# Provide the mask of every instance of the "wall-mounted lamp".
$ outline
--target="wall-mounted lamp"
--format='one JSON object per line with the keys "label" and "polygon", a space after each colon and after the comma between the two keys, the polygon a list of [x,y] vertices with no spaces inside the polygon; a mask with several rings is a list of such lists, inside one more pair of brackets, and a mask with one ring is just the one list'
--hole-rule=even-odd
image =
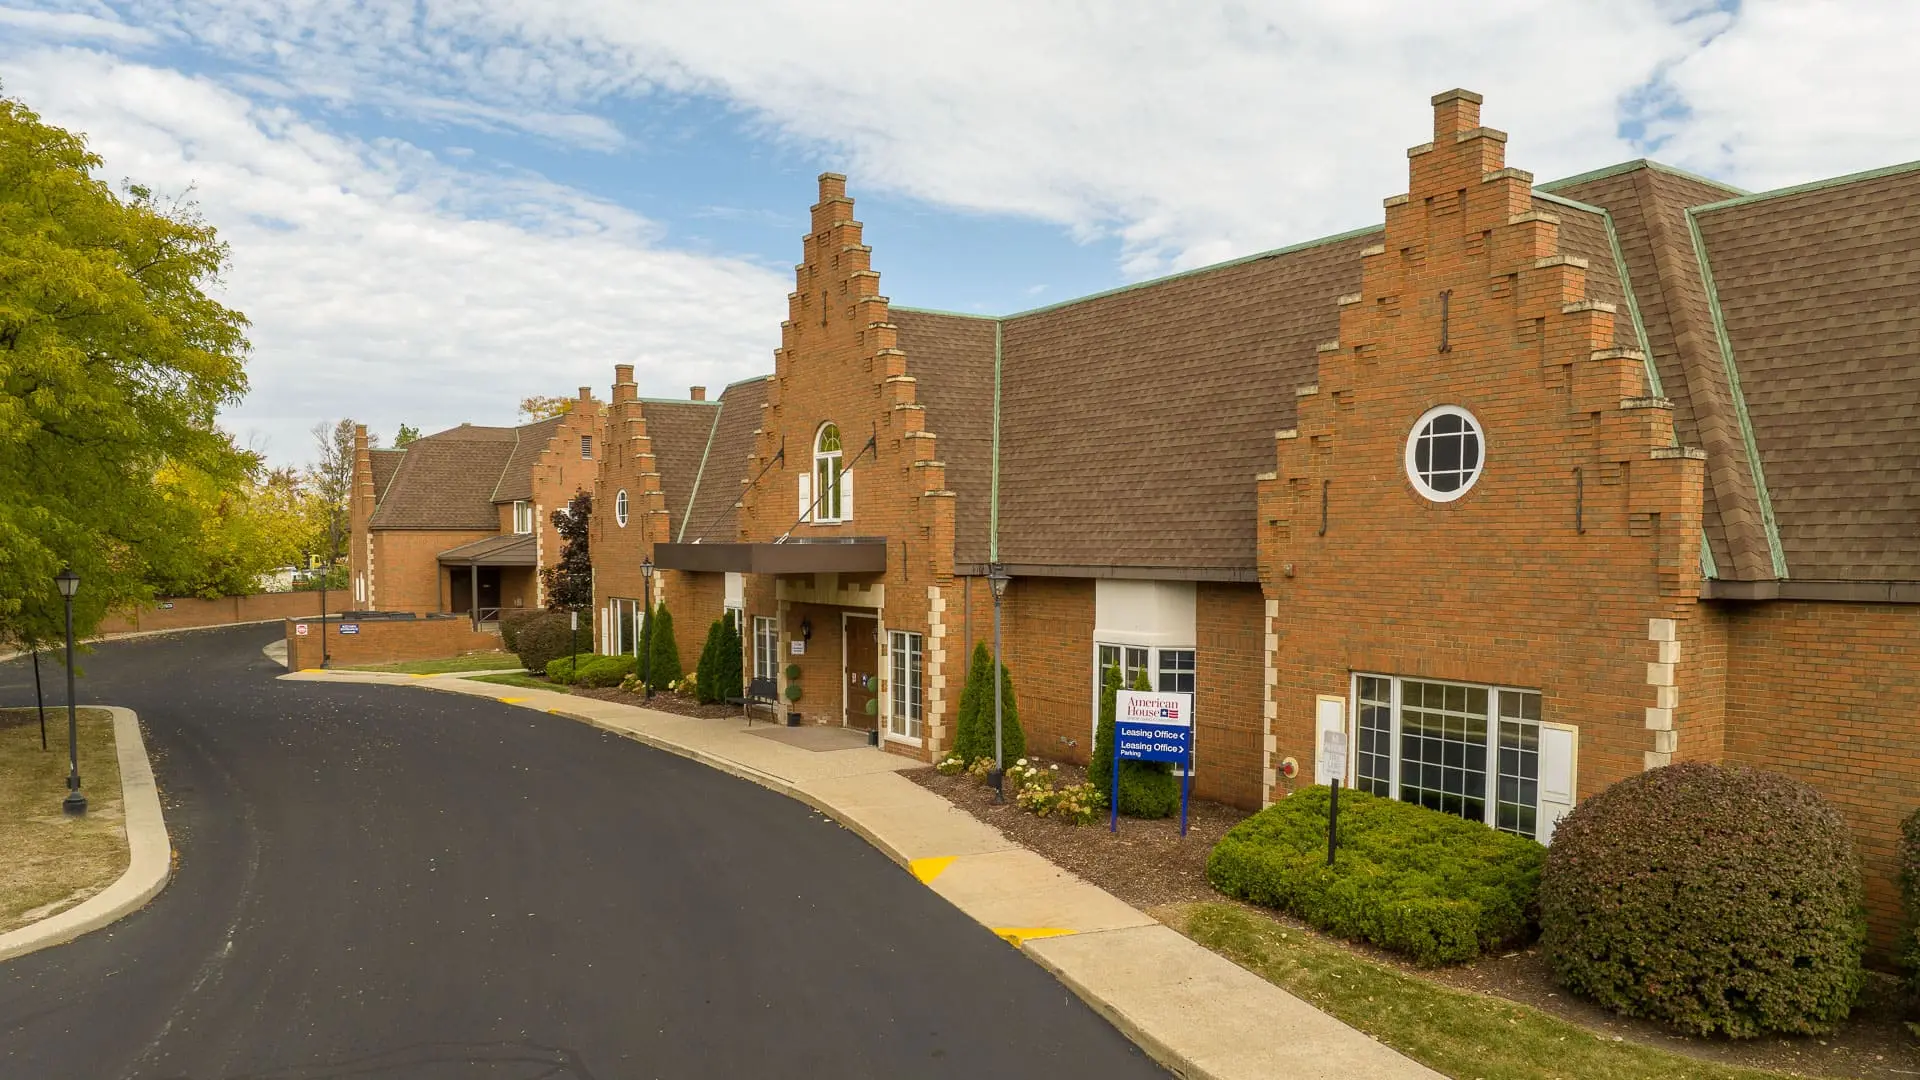
{"label": "wall-mounted lamp", "polygon": [[803,617],[800,624],[800,632],[803,640],[810,640],[812,629],[810,621],[807,617]]}

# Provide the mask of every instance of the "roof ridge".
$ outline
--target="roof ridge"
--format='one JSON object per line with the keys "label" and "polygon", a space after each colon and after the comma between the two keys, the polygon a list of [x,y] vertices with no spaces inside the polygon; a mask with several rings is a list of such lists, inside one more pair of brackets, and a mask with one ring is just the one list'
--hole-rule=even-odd
{"label": "roof ridge", "polygon": [[1661,172],[1745,195],[1750,194],[1735,186],[1643,157],[1588,171],[1534,186],[1536,191],[1547,190],[1576,185],[1644,169]]}
{"label": "roof ridge", "polygon": [[1920,159],[1770,190],[1746,194],[1717,202],[1699,205],[1688,209],[1689,214],[1708,212],[1819,190],[1920,170]]}
{"label": "roof ridge", "polygon": [[718,400],[698,400],[686,398],[637,397],[633,400],[643,403],[678,405],[718,406]]}
{"label": "roof ridge", "polygon": [[518,451],[520,440],[520,427],[513,428],[515,434],[513,450],[508,453],[507,460],[503,464],[489,495],[489,503],[494,502],[498,497],[500,487],[504,480],[506,472],[510,468],[515,455]]}
{"label": "roof ridge", "polygon": [[721,388],[719,396],[723,397],[728,392],[738,387],[752,384],[758,382],[764,382],[772,378],[772,373],[757,375],[742,379],[726,384]]}
{"label": "roof ridge", "polygon": [[722,407],[715,410],[707,439],[693,483],[690,487],[685,511],[682,516],[680,527],[675,536],[676,542],[683,542],[686,530],[692,515],[706,467],[722,416],[724,402],[715,402]]}

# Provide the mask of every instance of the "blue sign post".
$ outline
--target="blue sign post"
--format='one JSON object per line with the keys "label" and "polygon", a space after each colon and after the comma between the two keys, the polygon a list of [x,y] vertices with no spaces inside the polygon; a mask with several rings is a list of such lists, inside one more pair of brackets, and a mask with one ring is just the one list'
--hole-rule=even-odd
{"label": "blue sign post", "polygon": [[1110,795],[1110,831],[1117,832],[1120,761],[1161,761],[1180,764],[1183,769],[1181,789],[1181,836],[1187,833],[1188,803],[1192,757],[1192,695],[1185,693],[1159,693],[1140,691],[1119,691],[1116,697],[1113,767]]}

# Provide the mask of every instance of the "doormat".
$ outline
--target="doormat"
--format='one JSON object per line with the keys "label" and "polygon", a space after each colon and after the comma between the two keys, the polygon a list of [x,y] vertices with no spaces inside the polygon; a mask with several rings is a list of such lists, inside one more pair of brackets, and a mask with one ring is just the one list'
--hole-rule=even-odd
{"label": "doormat", "polygon": [[751,734],[814,752],[829,752],[860,748],[868,745],[868,734],[863,730],[821,725],[810,725],[798,727],[757,727],[751,730]]}

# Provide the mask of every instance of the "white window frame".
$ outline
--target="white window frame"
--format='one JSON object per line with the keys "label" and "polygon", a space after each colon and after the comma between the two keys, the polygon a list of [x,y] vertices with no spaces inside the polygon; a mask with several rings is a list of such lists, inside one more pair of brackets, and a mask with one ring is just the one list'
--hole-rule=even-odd
{"label": "white window frame", "polygon": [[[1538,689],[1433,678],[1355,671],[1350,676],[1346,713],[1348,755],[1343,783],[1360,790],[1364,786],[1360,778],[1360,758],[1367,751],[1362,738],[1360,689],[1362,679],[1384,680],[1389,686],[1387,762],[1389,773],[1385,797],[1401,800],[1404,769],[1403,714],[1403,686],[1407,683],[1431,684],[1485,691],[1487,695],[1485,750],[1486,769],[1481,823],[1496,829],[1500,803],[1501,753],[1501,723],[1525,724],[1535,729],[1536,754],[1544,756],[1549,731],[1565,735],[1570,755],[1577,755],[1578,727],[1550,722],[1544,718],[1544,695]],[[1547,842],[1557,821],[1575,802],[1572,790],[1555,794],[1537,757],[1535,772],[1535,816],[1533,833],[1503,830]],[[1501,695],[1505,693],[1531,695],[1540,702],[1540,720],[1513,719],[1502,716]],[[1569,789],[1577,787],[1577,756],[1570,756],[1568,767]]]}
{"label": "white window frame", "polygon": [[531,534],[534,530],[534,519],[532,503],[528,500],[515,500],[513,504],[514,526],[515,535],[524,535]]}
{"label": "white window frame", "polygon": [[614,507],[616,523],[620,527],[624,528],[628,524],[629,516],[629,503],[628,494],[625,489],[620,489],[617,493]]}
{"label": "white window frame", "polygon": [[[1147,645],[1124,642],[1096,641],[1094,649],[1093,733],[1097,736],[1106,665],[1103,655],[1104,650],[1116,650],[1122,674],[1122,690],[1132,689],[1132,673],[1139,671],[1147,674],[1150,691],[1165,692],[1163,676],[1170,671],[1164,667],[1167,654],[1186,654],[1192,658],[1193,665],[1190,671],[1194,683],[1190,691],[1169,691],[1193,693],[1195,700],[1195,714],[1198,710],[1197,676],[1198,672],[1198,649],[1187,645],[1171,646]],[[1198,769],[1197,746],[1197,721],[1194,730],[1194,772]],[[1176,775],[1184,775],[1185,769],[1177,764],[1174,769]],[[1136,664],[1137,659],[1145,662]],[[1172,673],[1180,674],[1175,668]]]}
{"label": "white window frame", "polygon": [[753,664],[754,679],[778,680],[780,640],[777,618],[767,616],[755,616],[753,620],[754,645]]}
{"label": "white window frame", "polygon": [[[813,446],[811,478],[812,512],[811,519],[818,523],[840,523],[850,520],[844,469],[843,437],[837,424],[829,421],[822,424],[817,431]],[[831,450],[825,448],[828,433],[832,434],[835,445]]]}
{"label": "white window frame", "polygon": [[[924,636],[918,633],[897,630],[887,632],[888,645],[883,684],[886,718],[883,730],[887,740],[920,747],[924,740],[925,679]],[[901,679],[903,668],[908,676],[908,687],[903,691]],[[896,730],[896,721],[900,722],[900,730]]]}
{"label": "white window frame", "polygon": [[[627,598],[611,598],[608,604],[609,623],[607,637],[607,653],[615,655],[639,655],[639,642],[644,610],[641,601]],[[623,635],[624,620],[629,614],[633,620],[633,639],[631,652],[624,648],[621,639]]]}
{"label": "white window frame", "polygon": [[[1477,483],[1484,472],[1488,456],[1488,442],[1484,425],[1467,409],[1454,405],[1440,405],[1422,414],[1410,430],[1404,449],[1404,464],[1406,476],[1417,492],[1425,499],[1439,503],[1449,503],[1466,495]],[[1446,415],[1460,418],[1470,427],[1477,441],[1477,455],[1474,467],[1457,488],[1444,491],[1433,488],[1420,473],[1416,461],[1417,449],[1422,436],[1430,424]]]}

